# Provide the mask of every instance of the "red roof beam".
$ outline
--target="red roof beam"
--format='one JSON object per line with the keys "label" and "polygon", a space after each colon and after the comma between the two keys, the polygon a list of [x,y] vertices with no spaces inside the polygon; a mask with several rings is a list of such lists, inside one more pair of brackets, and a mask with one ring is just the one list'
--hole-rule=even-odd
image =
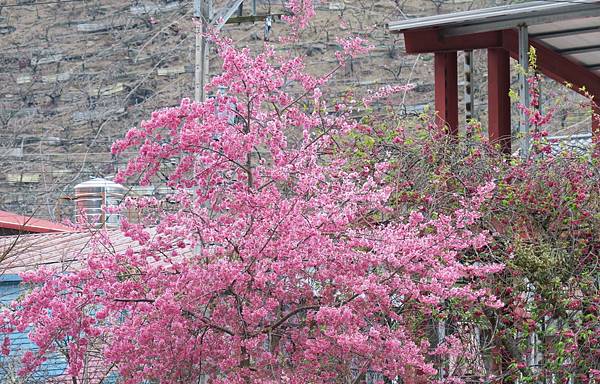
{"label": "red roof beam", "polygon": [[463,50],[484,49],[492,47],[502,47],[502,32],[500,31],[477,33],[461,36],[443,36],[439,30],[435,29],[430,29],[426,30],[404,31],[405,48],[406,52],[410,54],[438,52],[450,52]]}
{"label": "red roof beam", "polygon": [[[427,29],[425,30],[414,30],[404,31],[405,45],[406,52],[410,54],[442,52],[450,52],[464,50],[496,48],[502,47],[510,52],[513,58],[518,59],[518,33],[511,29],[507,30],[476,33],[460,36],[444,36],[440,29]],[[571,83],[577,92],[583,86],[593,94],[600,94],[600,77],[589,69],[548,48],[534,39],[530,39],[530,44],[536,48],[538,68],[543,73],[557,81]]]}
{"label": "red roof beam", "polygon": [[[534,39],[530,39],[528,43],[536,49],[536,59],[538,70],[547,76],[561,83],[569,83],[573,85],[573,90],[585,95],[586,92],[582,91],[583,87],[590,94],[596,96],[595,99],[600,98],[600,76],[599,76],[583,66],[556,52]],[[513,58],[517,59],[519,51],[518,46],[518,33],[513,30],[503,30],[503,47],[508,50]]]}

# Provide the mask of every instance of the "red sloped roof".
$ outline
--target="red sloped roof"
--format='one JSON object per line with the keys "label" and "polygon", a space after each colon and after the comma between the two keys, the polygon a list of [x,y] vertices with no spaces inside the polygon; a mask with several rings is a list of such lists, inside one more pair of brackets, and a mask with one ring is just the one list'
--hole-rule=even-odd
{"label": "red sloped roof", "polygon": [[71,232],[74,230],[67,226],[57,223],[42,219],[38,219],[33,217],[18,215],[19,214],[4,211],[0,211],[0,228],[11,229],[27,232],[45,233],[50,232]]}

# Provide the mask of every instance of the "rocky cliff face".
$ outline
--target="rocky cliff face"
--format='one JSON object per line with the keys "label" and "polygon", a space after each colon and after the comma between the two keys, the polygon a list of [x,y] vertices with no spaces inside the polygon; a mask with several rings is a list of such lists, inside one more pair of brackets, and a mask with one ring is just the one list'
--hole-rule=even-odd
{"label": "rocky cliff face", "polygon": [[[110,177],[126,160],[111,155],[109,149],[112,142],[146,117],[156,108],[177,104],[181,98],[193,96],[194,33],[192,20],[193,4],[191,0],[173,1],[69,0],[55,1],[7,0],[0,8],[0,209],[56,219],[62,209],[71,206],[61,198],[71,194],[74,185],[92,176]],[[349,63],[333,82],[340,95],[355,87],[360,92],[386,84],[403,84],[409,80],[417,84],[417,89],[406,98],[404,108],[409,112],[419,111],[432,97],[431,65],[424,65],[431,57],[404,56],[401,36],[387,34],[384,23],[402,18],[493,5],[491,1],[354,0],[318,2],[316,19],[296,44],[278,44],[276,36],[286,27],[275,19],[271,39],[279,50],[307,56],[309,71],[323,72],[335,64],[334,53],[338,48],[334,36],[350,32],[363,34],[374,41],[375,51],[369,56]],[[260,51],[263,45],[263,22],[225,25],[224,32],[241,45]],[[262,0],[258,2],[258,13],[284,12],[282,3]],[[210,63],[211,71],[218,71],[219,65],[213,51]],[[241,14],[248,15],[250,2],[246,2]],[[226,5],[215,1],[214,10]]]}

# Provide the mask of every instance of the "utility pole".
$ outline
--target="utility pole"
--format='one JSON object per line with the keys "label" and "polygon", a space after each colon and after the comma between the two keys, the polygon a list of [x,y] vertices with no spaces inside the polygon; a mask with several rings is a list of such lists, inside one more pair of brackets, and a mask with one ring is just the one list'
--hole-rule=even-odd
{"label": "utility pole", "polygon": [[[529,62],[529,48],[528,29],[527,25],[520,25],[518,37],[519,45],[519,63],[521,67],[521,72],[519,77],[520,89],[520,102],[523,108],[530,108],[529,101],[530,103],[528,82]],[[526,159],[529,154],[530,139],[529,128],[529,123],[527,114],[523,110],[520,114],[520,130],[521,138],[520,153],[521,157]]]}
{"label": "utility pole", "polygon": [[202,42],[203,38],[202,34],[203,29],[201,17],[201,0],[194,0],[194,17],[196,21],[195,33],[196,33],[195,49],[194,86],[194,101],[199,102],[204,99],[203,91],[200,86],[202,74],[202,68],[203,64],[202,55]]}
{"label": "utility pole", "polygon": [[[202,69],[201,90],[202,100],[203,102],[206,98],[204,87],[207,85],[209,78],[209,61],[210,49],[208,40],[203,36],[202,43],[202,56],[203,60]],[[203,32],[204,33],[208,32],[208,26],[210,25],[212,16],[212,0],[200,0],[204,3],[202,8]]]}
{"label": "utility pole", "polygon": [[272,19],[272,17],[277,17],[281,19],[282,13],[274,14],[269,13],[264,15],[257,15],[256,10],[256,0],[252,0],[252,16],[244,16],[232,17],[235,12],[240,10],[243,0],[231,0],[213,16],[212,7],[212,0],[194,0],[194,17],[197,21],[196,28],[194,79],[194,98],[196,102],[201,102],[206,99],[205,88],[209,78],[209,43],[203,34],[207,32],[210,26],[219,31],[226,23],[235,23],[254,22],[260,20]]}
{"label": "utility pole", "polygon": [[202,102],[207,98],[204,89],[208,81],[209,69],[209,49],[208,42],[204,35],[208,31],[208,27],[211,21],[212,0],[194,0],[194,16],[197,22],[196,27],[195,58],[195,71],[194,94],[194,98],[196,102]]}
{"label": "utility pole", "polygon": [[465,113],[467,122],[475,117],[474,92],[473,64],[473,51],[469,50],[464,52],[464,76],[465,82],[464,93]]}

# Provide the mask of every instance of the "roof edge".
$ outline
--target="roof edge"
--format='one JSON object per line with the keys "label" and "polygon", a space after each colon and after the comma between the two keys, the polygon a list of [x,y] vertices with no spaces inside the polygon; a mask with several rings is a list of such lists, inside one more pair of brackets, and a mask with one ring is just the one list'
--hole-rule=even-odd
{"label": "roof edge", "polygon": [[7,229],[11,229],[26,232],[42,233],[55,232],[73,232],[74,229],[62,224],[43,219],[36,218],[29,216],[25,216],[10,212],[0,211],[0,228]]}
{"label": "roof edge", "polygon": [[[506,22],[512,22],[516,25],[526,22],[530,25],[547,22],[550,17],[562,20],[596,16],[595,12],[591,14],[585,13],[597,10],[600,15],[600,0],[590,0],[579,2],[560,2],[543,0],[525,3],[486,8],[474,10],[403,20],[387,23],[388,30],[393,33],[401,33],[406,31],[437,28],[441,30],[456,28],[466,28],[480,26],[479,31],[506,29]],[[495,24],[505,22],[494,29],[481,28],[481,26]]]}

